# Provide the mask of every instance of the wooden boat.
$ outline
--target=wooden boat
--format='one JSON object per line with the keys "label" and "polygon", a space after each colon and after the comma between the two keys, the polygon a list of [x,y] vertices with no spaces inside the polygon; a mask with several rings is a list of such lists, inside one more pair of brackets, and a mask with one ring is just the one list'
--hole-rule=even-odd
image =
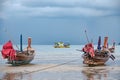
{"label": "wooden boat", "polygon": [[89,65],[102,65],[106,63],[109,59],[110,57],[113,61],[115,58],[111,53],[111,52],[107,47],[107,45],[108,37],[105,37],[104,41],[104,45],[102,49],[100,48],[101,40],[100,41],[101,37],[100,39],[99,37],[98,46],[96,50],[94,50],[94,47],[92,43],[90,43],[86,44],[84,48],[81,50],[85,53],[82,55],[83,60],[83,63]]}
{"label": "wooden boat", "polygon": [[70,48],[70,44],[68,44],[61,42],[55,42],[54,47],[55,48]]}
{"label": "wooden boat", "polygon": [[110,56],[109,57],[110,54],[105,52],[104,50],[103,52],[101,51],[99,52],[95,52],[95,56],[93,57],[91,57],[88,53],[84,53],[82,56],[83,60],[84,59],[83,63],[85,64],[92,65],[102,65],[106,63],[104,62],[107,62],[109,60]]}
{"label": "wooden boat", "polygon": [[25,51],[20,52],[22,51],[16,51],[16,56],[15,60],[10,60],[12,59],[8,58],[8,63],[7,61],[8,64],[17,65],[21,65],[30,63],[34,58],[35,54],[35,51],[33,50],[23,50]]}
{"label": "wooden boat", "polygon": [[120,45],[120,42],[117,44]]}
{"label": "wooden boat", "polygon": [[2,51],[1,52],[4,58],[8,60],[8,62],[6,63],[10,64],[15,65],[13,66],[20,65],[27,64],[31,62],[34,58],[35,54],[35,50],[32,48],[31,47],[31,38],[28,38],[28,47],[26,49],[22,50],[22,35],[21,37],[20,44],[21,42],[20,47],[20,51],[18,50],[14,50],[13,45],[12,47],[12,42],[10,41],[6,43],[3,47]]}
{"label": "wooden boat", "polygon": [[113,42],[113,44],[111,48],[109,48],[109,51],[112,53],[116,52],[115,51],[115,42]]}

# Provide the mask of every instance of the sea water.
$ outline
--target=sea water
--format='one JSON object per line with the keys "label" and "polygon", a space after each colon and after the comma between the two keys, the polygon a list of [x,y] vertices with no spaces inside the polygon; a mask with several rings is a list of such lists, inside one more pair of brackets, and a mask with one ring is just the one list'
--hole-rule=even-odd
{"label": "sea water", "polygon": [[[22,78],[16,78],[16,80],[119,80],[120,72],[120,46],[116,46],[115,53],[112,54],[116,57],[115,61],[113,61],[110,59],[108,60],[104,66],[97,66],[97,68],[95,67],[88,67],[87,65],[83,64],[83,60],[81,56],[84,53],[76,50],[78,49],[80,50],[85,46],[83,45],[71,45],[70,48],[54,48],[54,46],[52,45],[32,45],[32,48],[34,48],[36,54],[34,60],[30,63],[35,65],[39,64],[40,65],[47,65],[52,64],[59,65],[59,66],[55,66],[59,68],[57,70],[55,67],[51,67],[52,70],[51,71],[47,70],[40,71],[26,75],[22,75]],[[6,60],[3,59],[1,55],[0,56],[0,65],[5,65]],[[6,74],[1,72],[0,75],[0,80],[2,80],[2,79]],[[112,70],[108,70],[107,67],[112,67]],[[28,45],[23,45],[23,48],[26,48],[27,46]],[[63,71],[59,71],[60,66],[61,66],[61,70]],[[0,49],[2,49],[2,46],[0,46]],[[69,69],[70,67],[70,70],[65,70],[68,69]],[[18,49],[15,47],[14,45],[15,49]],[[7,80],[6,78],[5,80]],[[95,47],[96,49],[96,46]],[[79,70],[76,70],[77,69]]]}

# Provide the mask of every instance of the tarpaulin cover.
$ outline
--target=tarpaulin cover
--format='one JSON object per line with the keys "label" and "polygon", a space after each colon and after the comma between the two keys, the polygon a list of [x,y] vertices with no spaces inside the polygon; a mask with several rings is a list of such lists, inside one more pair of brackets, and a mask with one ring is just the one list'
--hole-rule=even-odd
{"label": "tarpaulin cover", "polygon": [[8,42],[4,44],[1,52],[4,59],[5,58],[9,58],[11,60],[15,60],[16,56],[16,52],[14,48],[13,49],[13,45],[11,41],[8,41]]}
{"label": "tarpaulin cover", "polygon": [[82,50],[83,52],[88,53],[89,53],[91,57],[94,57],[95,56],[94,52],[94,48],[92,43],[89,43],[85,45],[85,46]]}

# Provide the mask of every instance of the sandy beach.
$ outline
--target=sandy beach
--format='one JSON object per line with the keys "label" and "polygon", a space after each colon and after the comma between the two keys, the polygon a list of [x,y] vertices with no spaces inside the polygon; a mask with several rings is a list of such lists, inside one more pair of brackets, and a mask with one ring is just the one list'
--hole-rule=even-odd
{"label": "sandy beach", "polygon": [[[114,67],[104,66],[90,67],[84,66],[82,67],[78,65],[73,65],[57,64],[41,64],[43,65],[37,64],[27,64],[29,65],[18,66],[14,66],[8,65],[0,66],[0,71],[2,74],[1,80],[30,80],[28,79],[33,80],[42,80],[40,79],[45,80],[64,80],[62,79],[67,80],[119,80],[120,68],[120,67]],[[32,78],[28,77],[31,76]]]}
{"label": "sandy beach", "polygon": [[[66,49],[55,49],[50,46],[34,46],[36,49],[37,50],[36,55],[34,59],[30,64],[18,66],[11,66],[10,64],[6,64],[6,60],[5,60],[1,58],[0,67],[0,80],[119,80],[120,68],[120,63],[119,54],[117,54],[119,51],[119,49],[115,51],[117,52],[114,54],[116,57],[115,61],[112,61],[110,58],[109,61],[104,65],[98,66],[94,66],[90,67],[84,64],[83,64],[81,56],[82,53],[81,53],[75,50],[79,48],[79,46],[73,46],[72,48]],[[47,50],[45,50],[45,47],[47,47]]]}

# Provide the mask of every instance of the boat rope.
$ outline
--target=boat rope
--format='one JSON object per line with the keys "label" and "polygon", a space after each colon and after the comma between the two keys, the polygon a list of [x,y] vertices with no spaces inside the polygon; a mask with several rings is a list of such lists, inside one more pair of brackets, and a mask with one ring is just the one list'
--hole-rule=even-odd
{"label": "boat rope", "polygon": [[29,72],[30,71],[25,71],[27,72],[23,74],[28,74],[36,72],[38,72],[50,69],[57,67],[59,67],[69,63],[74,62],[80,59],[76,59],[74,60],[73,60],[59,64],[52,66],[47,67],[33,71]]}
{"label": "boat rope", "polygon": [[85,29],[85,33],[87,40],[87,41],[89,44],[89,40],[87,35],[87,31]]}
{"label": "boat rope", "polygon": [[5,27],[4,31],[9,38],[13,41],[13,44],[15,44],[16,48],[19,50],[19,46],[18,48],[17,43],[16,45],[14,39],[13,38],[7,30]]}

